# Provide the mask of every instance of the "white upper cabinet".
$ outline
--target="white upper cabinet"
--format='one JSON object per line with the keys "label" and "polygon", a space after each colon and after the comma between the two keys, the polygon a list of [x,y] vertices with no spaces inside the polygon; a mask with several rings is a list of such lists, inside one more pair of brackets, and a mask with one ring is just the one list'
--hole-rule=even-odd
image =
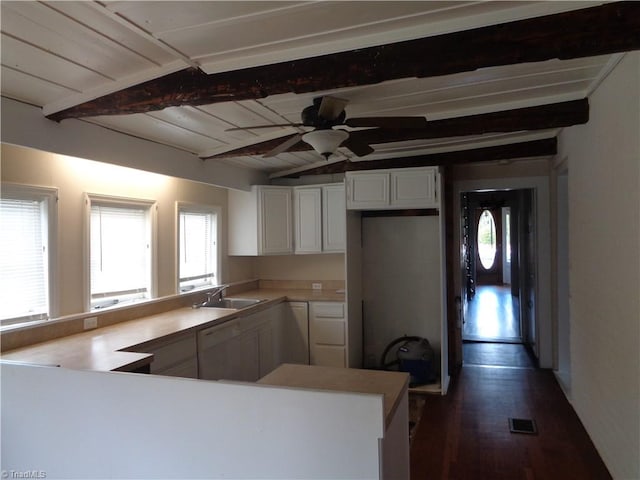
{"label": "white upper cabinet", "polygon": [[346,244],[346,216],[345,193],[344,183],[334,185],[326,185],[322,187],[322,218],[323,222],[322,241],[323,251],[328,252],[344,252]]}
{"label": "white upper cabinet", "polygon": [[318,253],[322,251],[322,189],[319,187],[306,187],[302,188],[294,188],[294,214],[295,254],[312,253]]}
{"label": "white upper cabinet", "polygon": [[436,208],[439,206],[436,195],[436,183],[437,169],[433,168],[421,168],[417,169],[403,169],[390,172],[390,204],[394,206],[428,208]]}
{"label": "white upper cabinet", "polygon": [[383,209],[422,208],[440,208],[437,189],[438,167],[421,167],[413,168],[355,172],[347,172],[346,176],[347,182],[347,208],[353,210]]}
{"label": "white upper cabinet", "polygon": [[229,255],[277,255],[293,253],[293,237],[292,220],[293,216],[291,187],[269,186],[253,186],[251,192],[229,190],[229,246]]}
{"label": "white upper cabinet", "polygon": [[354,210],[365,209],[387,208],[389,205],[389,173],[385,170],[380,171],[366,172],[349,172],[346,174],[347,186],[347,207]]}
{"label": "white upper cabinet", "polygon": [[295,254],[302,254],[328,252],[345,252],[346,213],[344,184],[329,184],[300,187],[294,187],[294,222]]}

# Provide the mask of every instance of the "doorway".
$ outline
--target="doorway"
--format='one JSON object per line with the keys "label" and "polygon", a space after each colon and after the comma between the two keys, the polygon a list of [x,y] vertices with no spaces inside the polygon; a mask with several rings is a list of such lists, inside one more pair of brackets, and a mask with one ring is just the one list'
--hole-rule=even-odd
{"label": "doorway", "polygon": [[533,307],[535,300],[530,269],[535,268],[535,219],[533,209],[533,189],[474,191],[462,193],[460,198],[462,230],[463,278],[462,338],[463,344],[463,363],[477,362],[479,358],[490,358],[492,364],[504,365],[513,362],[515,367],[522,364],[521,357],[530,362],[531,322],[535,322]]}

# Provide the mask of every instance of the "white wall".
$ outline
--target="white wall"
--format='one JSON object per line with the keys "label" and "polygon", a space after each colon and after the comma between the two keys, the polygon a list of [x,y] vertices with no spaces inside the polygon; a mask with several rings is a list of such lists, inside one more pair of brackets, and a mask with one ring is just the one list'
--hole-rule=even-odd
{"label": "white wall", "polygon": [[334,253],[330,254],[293,255],[285,256],[267,256],[255,258],[255,276],[260,279],[279,280],[344,280],[345,276],[345,255],[342,253]]}
{"label": "white wall", "polygon": [[[440,216],[399,216],[395,217],[362,217],[362,276],[363,290],[365,367],[380,366],[381,356],[388,344],[395,339],[405,335],[425,337],[435,352],[433,372],[438,374],[440,370],[441,338],[441,283]],[[395,360],[394,349],[387,360]]]}
{"label": "white wall", "polygon": [[109,163],[201,182],[213,185],[246,190],[253,184],[267,183],[266,175],[257,171],[235,167],[213,160],[202,161],[194,155],[181,150],[112,131],[108,129],[80,120],[70,119],[57,123],[44,117],[40,108],[2,97],[1,102],[1,134],[2,142],[25,146],[45,151],[74,156]]}
{"label": "white wall", "polygon": [[8,473],[41,472],[49,479],[134,478],[256,478],[265,479],[380,478],[380,440],[384,435],[383,395],[378,395],[293,389],[112,372],[95,372],[17,365],[2,365],[1,470]]}
{"label": "white wall", "polygon": [[640,111],[640,52],[626,55],[590,98],[590,121],[585,125],[572,127],[564,130],[560,138],[560,157],[567,157],[569,168],[569,276],[571,323],[571,381],[572,403],[614,478],[621,479],[640,479]]}
{"label": "white wall", "polygon": [[[163,296],[176,294],[176,201],[196,203],[222,207],[222,230],[226,233],[227,190],[205,184],[138,170],[6,144],[1,144],[1,178],[3,182],[52,187],[58,188],[58,208],[57,270],[56,279],[59,311],[53,315],[60,316],[84,312],[83,232],[85,212],[83,194],[87,193],[155,200],[158,206],[158,295]],[[226,256],[226,234],[222,234],[222,281],[233,281],[253,278],[253,263],[239,258]]]}

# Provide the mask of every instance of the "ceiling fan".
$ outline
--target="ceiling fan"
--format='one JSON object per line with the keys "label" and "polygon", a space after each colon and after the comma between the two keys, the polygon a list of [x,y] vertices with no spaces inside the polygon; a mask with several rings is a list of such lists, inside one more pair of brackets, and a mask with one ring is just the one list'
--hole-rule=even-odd
{"label": "ceiling fan", "polygon": [[333,96],[325,95],[314,99],[313,104],[305,108],[301,114],[301,123],[289,123],[230,128],[226,131],[249,130],[262,128],[285,127],[314,127],[311,131],[294,135],[264,154],[263,157],[272,157],[286,151],[301,141],[309,144],[320,154],[327,159],[341,145],[347,148],[360,158],[371,153],[375,150],[368,144],[356,139],[346,130],[333,127],[345,126],[354,128],[367,127],[372,127],[396,129],[407,128],[424,128],[427,124],[426,118],[417,116],[375,117],[362,117],[346,118],[346,113],[344,109],[349,101]]}

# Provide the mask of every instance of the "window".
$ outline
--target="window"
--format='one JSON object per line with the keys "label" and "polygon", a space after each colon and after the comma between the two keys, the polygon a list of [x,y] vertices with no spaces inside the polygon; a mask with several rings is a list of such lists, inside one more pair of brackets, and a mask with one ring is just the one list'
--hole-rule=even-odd
{"label": "window", "polygon": [[219,281],[219,251],[218,226],[219,212],[218,208],[190,205],[178,205],[178,285],[180,293],[217,285]]}
{"label": "window", "polygon": [[53,301],[54,297],[51,276],[53,269],[53,251],[55,235],[56,205],[57,193],[55,189],[3,184],[0,202],[0,286],[0,324],[5,325],[47,319],[54,314]]}
{"label": "window", "polygon": [[493,267],[497,250],[496,227],[494,218],[491,212],[485,209],[480,216],[478,224],[477,238],[478,252],[482,267],[487,271]]}
{"label": "window", "polygon": [[118,199],[88,195],[87,200],[89,212],[89,272],[90,282],[89,309],[95,310],[152,298],[155,296],[154,280],[155,266],[154,257],[155,203],[148,201]]}

